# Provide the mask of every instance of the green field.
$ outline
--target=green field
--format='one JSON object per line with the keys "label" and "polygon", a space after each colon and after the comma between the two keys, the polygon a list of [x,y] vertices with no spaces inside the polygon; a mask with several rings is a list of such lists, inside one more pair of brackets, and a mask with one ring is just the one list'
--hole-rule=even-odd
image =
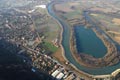
{"label": "green field", "polygon": [[44,44],[50,51],[55,52],[59,49],[51,43],[47,42],[44,43]]}
{"label": "green field", "polygon": [[63,14],[65,18],[70,19],[76,18],[80,18],[82,13],[80,12],[82,11],[77,10],[79,11],[75,10],[77,11],[70,12],[65,14]]}

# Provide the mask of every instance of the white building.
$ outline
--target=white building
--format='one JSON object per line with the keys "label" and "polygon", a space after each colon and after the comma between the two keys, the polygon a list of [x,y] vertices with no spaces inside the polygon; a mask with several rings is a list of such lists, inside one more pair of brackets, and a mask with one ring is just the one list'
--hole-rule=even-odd
{"label": "white building", "polygon": [[58,70],[57,70],[55,71],[51,74],[54,78],[55,77],[61,72]]}
{"label": "white building", "polygon": [[34,6],[37,8],[46,8],[46,5],[36,5],[38,6]]}
{"label": "white building", "polygon": [[64,74],[62,72],[58,74],[56,78],[58,79],[56,80],[61,80],[64,76]]}

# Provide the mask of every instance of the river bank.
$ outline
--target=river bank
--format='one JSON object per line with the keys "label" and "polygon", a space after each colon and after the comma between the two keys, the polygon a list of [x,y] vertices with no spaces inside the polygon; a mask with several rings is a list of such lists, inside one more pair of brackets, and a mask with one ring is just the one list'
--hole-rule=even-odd
{"label": "river bank", "polygon": [[[65,63],[69,62],[65,55],[65,53],[64,49],[62,45],[63,35],[63,25],[61,25],[61,24],[58,20],[53,17],[57,22],[60,26],[61,28],[60,40],[59,41],[60,49],[58,50],[59,51],[52,55],[59,61],[61,61],[59,62],[68,68],[72,70],[78,75],[80,75],[86,79],[93,80],[92,76],[88,74],[77,69],[74,65],[70,63],[71,64],[67,64]],[[53,10],[54,11],[55,11],[54,4],[52,8]],[[58,16],[57,13],[56,15]],[[58,54],[58,55],[57,56],[57,54]]]}
{"label": "river bank", "polygon": [[77,71],[78,70],[79,72],[79,70],[83,72],[88,73],[92,75],[103,75],[112,73],[114,71],[119,68],[120,64],[115,65],[113,66],[107,67],[96,69],[95,68],[93,69],[86,67],[83,66],[78,63],[73,56],[70,49],[70,41],[69,43],[70,39],[70,30],[68,28],[69,25],[67,24],[57,16],[55,14],[52,10],[51,12],[51,6],[53,6],[53,3],[49,5],[48,9],[50,12],[48,13],[59,21],[63,28],[63,32],[62,37],[63,38],[62,41],[62,45],[65,53],[64,54],[66,58],[71,64],[69,65],[73,65],[74,69],[75,67]]}
{"label": "river bank", "polygon": [[[47,9],[47,14],[55,20],[58,24],[61,30],[60,29],[59,41],[59,45],[60,49],[55,53],[51,55],[54,57],[57,57],[55,58],[61,62],[62,60],[62,62],[66,62],[67,60],[64,55],[64,51],[63,47],[61,43],[62,43],[62,40],[63,28],[59,21],[55,18],[49,14],[48,10]],[[54,11],[54,4],[52,8]],[[62,53],[62,55],[59,54]]]}

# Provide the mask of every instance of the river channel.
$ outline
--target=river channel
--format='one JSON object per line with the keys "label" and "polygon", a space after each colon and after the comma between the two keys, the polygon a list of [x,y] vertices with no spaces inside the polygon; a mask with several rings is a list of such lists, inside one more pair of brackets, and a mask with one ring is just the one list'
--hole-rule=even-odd
{"label": "river channel", "polygon": [[91,68],[88,68],[81,65],[77,62],[76,61],[73,57],[70,49],[70,41],[69,43],[70,39],[70,31],[68,27],[69,27],[69,25],[65,23],[62,19],[57,16],[54,11],[53,8],[54,3],[49,3],[47,7],[49,14],[59,21],[63,28],[62,39],[62,45],[64,49],[65,54],[64,52],[66,59],[67,57],[67,60],[71,63],[77,68],[80,70],[93,75],[102,75],[109,74],[116,70],[116,69],[120,68],[120,63],[113,66],[100,68],[95,69]]}

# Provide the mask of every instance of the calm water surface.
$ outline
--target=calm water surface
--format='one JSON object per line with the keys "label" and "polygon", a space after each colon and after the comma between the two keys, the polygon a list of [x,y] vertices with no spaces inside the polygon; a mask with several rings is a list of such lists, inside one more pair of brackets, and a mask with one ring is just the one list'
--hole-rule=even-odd
{"label": "calm water surface", "polygon": [[92,29],[88,29],[83,26],[75,26],[74,29],[76,41],[76,45],[78,53],[83,53],[91,55],[97,58],[103,57],[107,52],[107,49],[103,43],[96,35],[93,31]]}

